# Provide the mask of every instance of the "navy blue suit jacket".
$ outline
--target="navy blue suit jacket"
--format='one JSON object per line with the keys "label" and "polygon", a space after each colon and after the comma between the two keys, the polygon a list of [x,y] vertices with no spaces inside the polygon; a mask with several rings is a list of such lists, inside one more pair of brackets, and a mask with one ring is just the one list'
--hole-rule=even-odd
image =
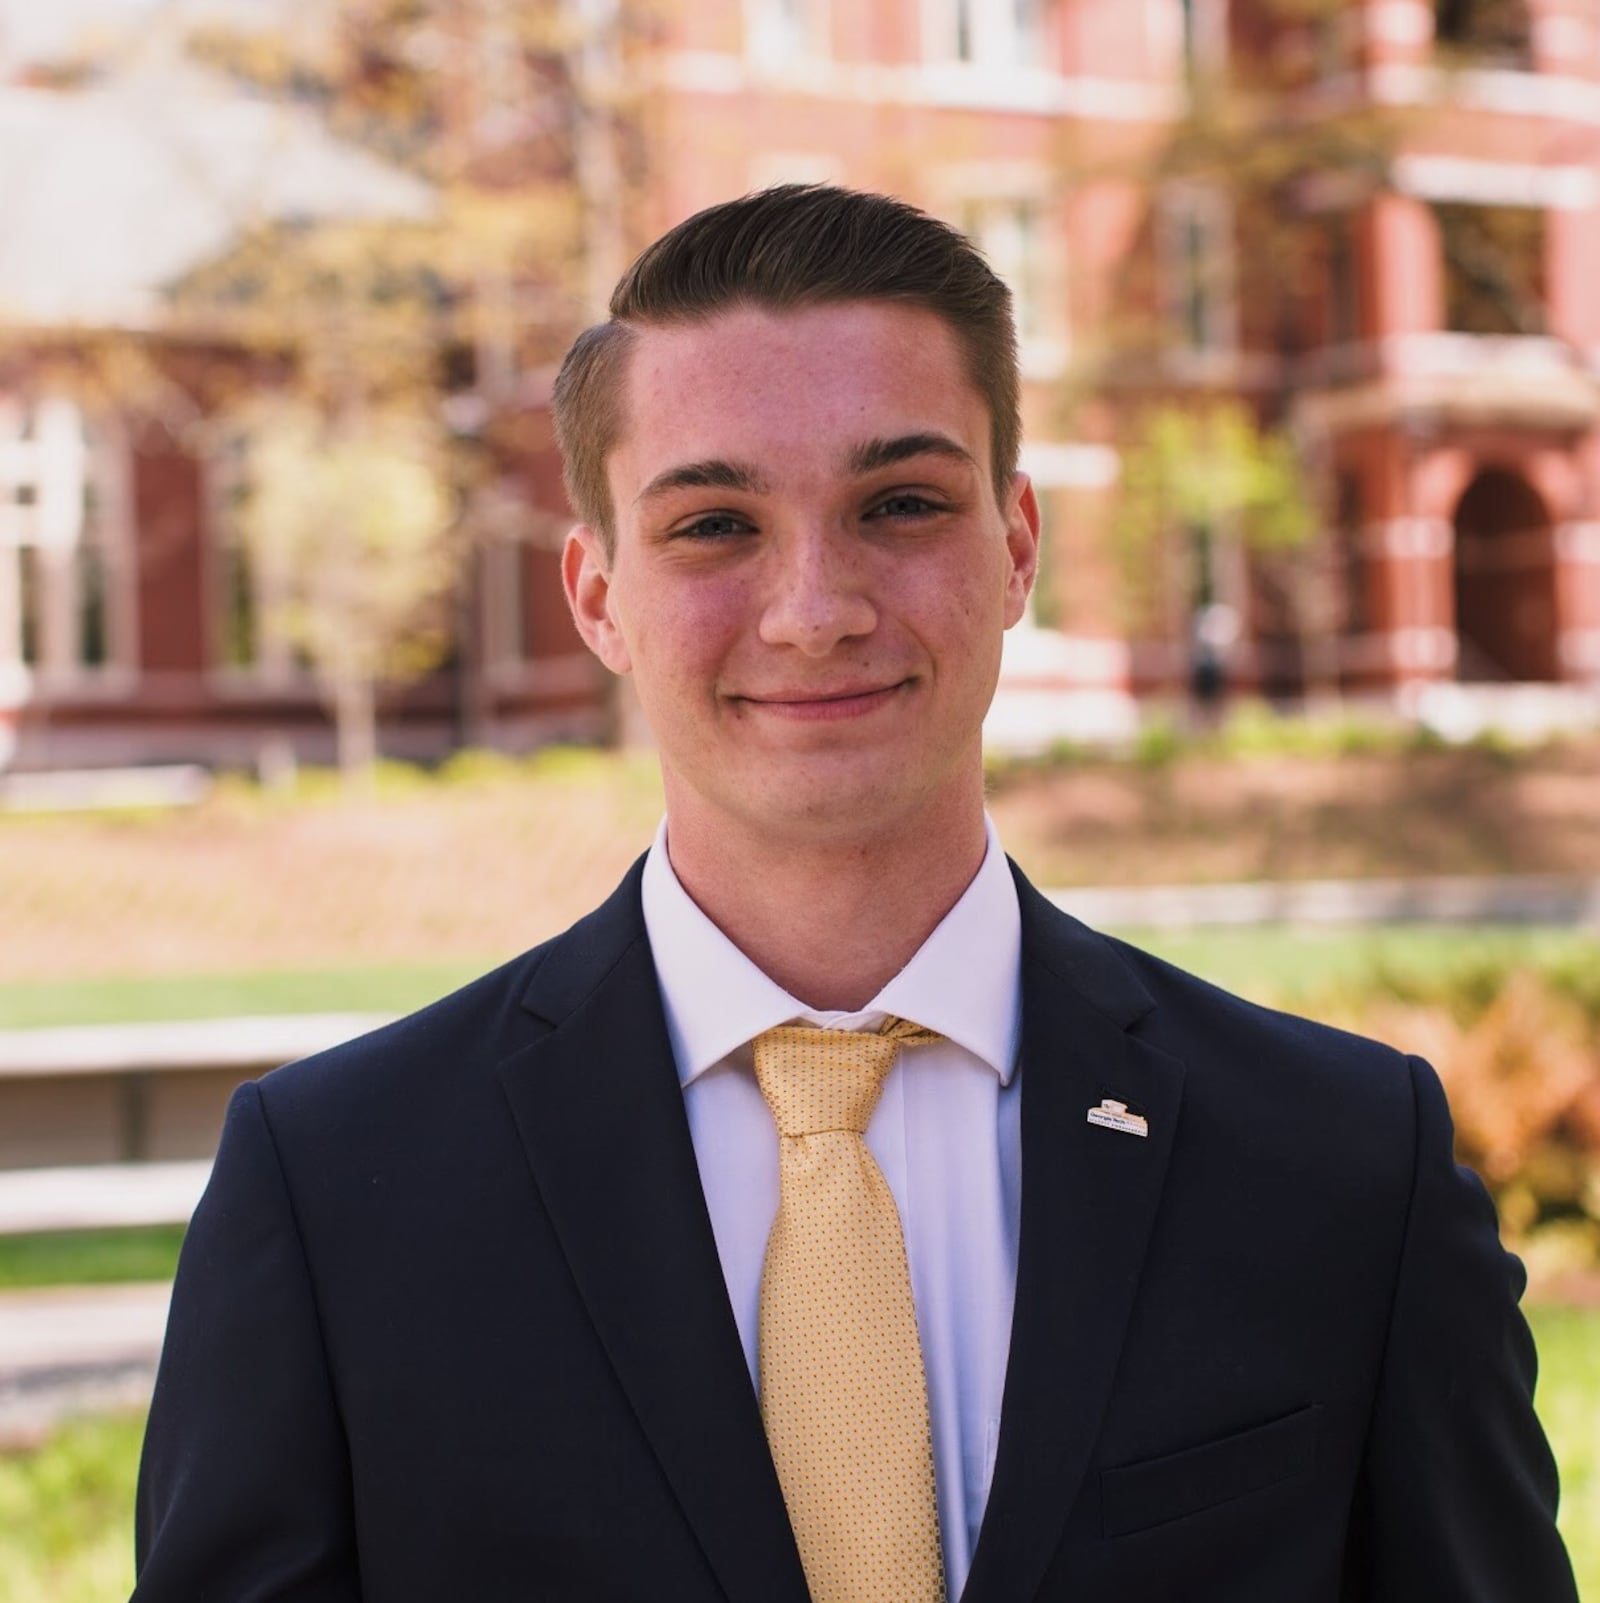
{"label": "navy blue suit jacket", "polygon": [[[606,905],[564,934],[411,1018],[241,1088],[231,1107],[213,1180],[186,1240],[141,1471],[136,1603],[605,1603],[611,1600],[805,1603],[804,1582],[720,1273],[641,915],[637,867]],[[994,1481],[965,1597],[971,1603],[1576,1603],[1553,1517],[1556,1474],[1530,1404],[1535,1355],[1516,1303],[1522,1283],[1480,1184],[1453,1165],[1447,1107],[1431,1069],[1379,1045],[1247,1004],[1064,916],[1018,877],[1023,913],[1022,1218],[1014,1324]],[[1112,1096],[1146,1117],[1147,1139],[1089,1125],[1085,1112]]]}

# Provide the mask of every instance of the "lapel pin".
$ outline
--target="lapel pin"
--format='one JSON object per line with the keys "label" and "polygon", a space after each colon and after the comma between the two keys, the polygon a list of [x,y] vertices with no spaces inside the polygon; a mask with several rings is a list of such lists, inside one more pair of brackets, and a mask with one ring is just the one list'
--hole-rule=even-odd
{"label": "lapel pin", "polygon": [[1087,1123],[1141,1137],[1149,1137],[1148,1120],[1142,1115],[1129,1112],[1126,1103],[1106,1097],[1098,1107],[1091,1107],[1087,1112]]}

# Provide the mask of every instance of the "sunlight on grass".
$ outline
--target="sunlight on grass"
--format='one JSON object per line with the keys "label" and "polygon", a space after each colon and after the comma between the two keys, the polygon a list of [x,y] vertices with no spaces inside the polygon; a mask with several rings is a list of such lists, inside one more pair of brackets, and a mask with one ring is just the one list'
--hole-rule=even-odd
{"label": "sunlight on grass", "polygon": [[0,1290],[29,1287],[169,1280],[173,1277],[186,1227],[178,1224],[83,1231],[67,1231],[0,1237]]}
{"label": "sunlight on grass", "polygon": [[147,978],[73,980],[0,985],[0,1028],[25,1028],[73,1024],[123,1023],[293,1013],[350,1012],[402,1013],[416,1009],[479,976],[504,958],[487,958],[435,964]]}
{"label": "sunlight on grass", "polygon": [[132,1510],[143,1419],[123,1417],[72,1422],[34,1452],[0,1456],[0,1603],[109,1603],[126,1598],[132,1586]]}
{"label": "sunlight on grass", "polygon": [[1561,1469],[1562,1489],[1560,1522],[1578,1578],[1580,1597],[1600,1599],[1600,1310],[1536,1306],[1527,1310],[1540,1350],[1540,1376],[1537,1394],[1538,1409]]}
{"label": "sunlight on grass", "polygon": [[[1532,927],[1409,927],[1315,931],[1270,927],[1184,932],[1122,931],[1132,943],[1252,999],[1291,1006],[1295,999],[1387,975],[1431,978],[1496,963],[1546,968],[1600,962],[1600,938],[1579,932]],[[117,1023],[305,1012],[407,1012],[438,998],[506,960],[490,956],[432,964],[342,967],[245,973],[0,984],[0,1029],[75,1024]]]}
{"label": "sunlight on grass", "polygon": [[1313,930],[1269,926],[1177,932],[1117,931],[1134,945],[1237,993],[1274,1005],[1293,1005],[1294,1000],[1396,976],[1414,980],[1436,980],[1489,965],[1558,968],[1584,962],[1600,965],[1600,940],[1593,933],[1533,926],[1392,926]]}

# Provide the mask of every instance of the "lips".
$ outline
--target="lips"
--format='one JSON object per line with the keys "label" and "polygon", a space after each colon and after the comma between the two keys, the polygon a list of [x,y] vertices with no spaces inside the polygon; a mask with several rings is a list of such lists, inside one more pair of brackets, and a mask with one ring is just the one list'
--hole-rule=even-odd
{"label": "lips", "polygon": [[787,689],[739,696],[734,699],[777,715],[800,719],[821,720],[854,716],[869,712],[886,703],[911,681],[903,680],[886,684],[852,685],[821,689],[814,687]]}

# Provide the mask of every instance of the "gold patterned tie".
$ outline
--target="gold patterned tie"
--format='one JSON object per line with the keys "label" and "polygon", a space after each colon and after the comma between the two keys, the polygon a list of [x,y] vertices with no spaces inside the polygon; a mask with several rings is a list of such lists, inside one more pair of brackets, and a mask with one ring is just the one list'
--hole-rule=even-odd
{"label": "gold patterned tie", "polygon": [[899,1214],[882,1173],[861,1139],[900,1045],[940,1039],[935,1032],[892,1018],[878,1035],[798,1026],[772,1029],[754,1040],[755,1073],[780,1134],[780,1202],[767,1249],[760,1291],[759,1363],[761,1404],[767,1434],[813,1603],[946,1603],[925,1376]]}

